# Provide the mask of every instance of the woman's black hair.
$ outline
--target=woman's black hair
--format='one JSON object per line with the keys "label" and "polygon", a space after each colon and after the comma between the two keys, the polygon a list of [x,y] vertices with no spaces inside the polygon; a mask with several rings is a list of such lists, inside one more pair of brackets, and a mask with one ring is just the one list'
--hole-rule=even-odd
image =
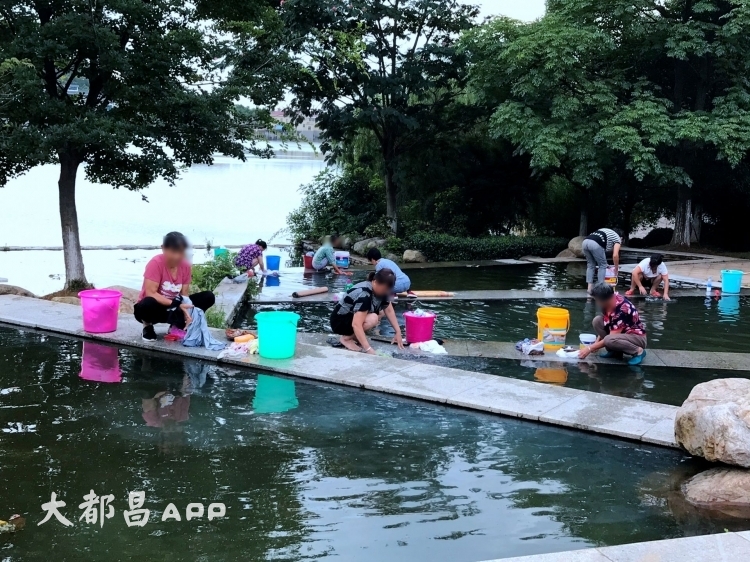
{"label": "woman's black hair", "polygon": [[256,241],[256,245],[264,249],[265,251],[267,248],[267,243],[261,239],[259,239]]}
{"label": "woman's black hair", "polygon": [[188,242],[186,238],[183,234],[179,232],[174,231],[165,235],[163,239],[163,248],[174,250],[185,250],[188,246]]}
{"label": "woman's black hair", "polygon": [[381,284],[385,284],[389,289],[393,289],[395,285],[396,281],[396,276],[392,269],[384,268],[375,272],[370,272],[368,276],[368,282],[376,281]]}
{"label": "woman's black hair", "polygon": [[614,296],[614,290],[612,286],[606,283],[602,282],[595,285],[592,289],[591,294],[595,299],[604,301],[608,300]]}

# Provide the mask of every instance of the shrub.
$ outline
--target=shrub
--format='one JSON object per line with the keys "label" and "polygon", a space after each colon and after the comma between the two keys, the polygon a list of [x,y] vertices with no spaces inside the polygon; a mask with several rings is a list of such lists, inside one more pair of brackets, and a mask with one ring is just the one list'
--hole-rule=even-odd
{"label": "shrub", "polygon": [[406,249],[405,243],[402,239],[397,237],[392,236],[388,238],[387,237],[385,245],[380,249],[385,253],[392,253],[401,256]]}
{"label": "shrub", "polygon": [[191,291],[195,292],[206,291],[213,291],[225,277],[235,277],[240,273],[234,264],[234,260],[237,255],[234,251],[229,253],[214,257],[209,261],[203,264],[194,265],[192,269],[192,282]]}
{"label": "shrub", "polygon": [[468,261],[498,259],[516,259],[526,255],[533,255],[543,257],[553,257],[568,246],[568,241],[562,238],[546,237],[498,236],[478,238],[469,238],[453,236],[445,234],[417,233],[407,238],[406,245],[409,249],[419,250],[431,261]]}

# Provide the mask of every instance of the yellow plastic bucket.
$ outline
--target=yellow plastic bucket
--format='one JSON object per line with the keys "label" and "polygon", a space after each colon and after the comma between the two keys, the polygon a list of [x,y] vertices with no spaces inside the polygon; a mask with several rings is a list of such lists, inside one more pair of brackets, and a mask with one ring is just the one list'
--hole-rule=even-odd
{"label": "yellow plastic bucket", "polygon": [[564,347],[567,333],[570,327],[570,323],[569,312],[565,309],[548,307],[538,308],[537,314],[538,322],[538,339],[543,342],[545,351],[548,352],[555,352]]}

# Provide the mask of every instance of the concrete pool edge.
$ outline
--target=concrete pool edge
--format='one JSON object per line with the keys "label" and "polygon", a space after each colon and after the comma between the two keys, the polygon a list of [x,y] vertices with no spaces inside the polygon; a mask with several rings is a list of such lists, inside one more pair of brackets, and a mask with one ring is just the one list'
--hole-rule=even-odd
{"label": "concrete pool edge", "polygon": [[256,369],[318,381],[365,389],[478,411],[519,418],[662,446],[675,448],[673,425],[677,407],[579,390],[455,369],[405,361],[394,358],[352,353],[348,351],[300,342],[294,359],[270,360],[256,356],[218,359],[218,353],[201,348],[187,348],[176,342],[158,341],[150,344],[141,340],[141,327],[131,315],[120,315],[118,331],[107,334],[89,334],[82,331],[80,307],[25,297],[0,295],[0,322],[18,327],[34,329],[130,347],[156,351],[178,356]]}
{"label": "concrete pool edge", "polygon": [[612,546],[510,558],[487,560],[482,562],[639,562],[643,561],[676,562],[687,562],[709,560],[720,562],[731,562],[750,559],[750,531],[743,531],[679,538]]}

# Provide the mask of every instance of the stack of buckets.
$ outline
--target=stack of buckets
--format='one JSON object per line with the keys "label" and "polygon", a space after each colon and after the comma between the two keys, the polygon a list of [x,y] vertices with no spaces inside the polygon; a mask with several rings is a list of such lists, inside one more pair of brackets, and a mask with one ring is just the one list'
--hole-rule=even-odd
{"label": "stack of buckets", "polygon": [[564,308],[544,307],[538,309],[537,313],[538,325],[538,338],[544,345],[544,351],[553,353],[564,347],[567,334],[570,327],[570,321],[569,312]]}

